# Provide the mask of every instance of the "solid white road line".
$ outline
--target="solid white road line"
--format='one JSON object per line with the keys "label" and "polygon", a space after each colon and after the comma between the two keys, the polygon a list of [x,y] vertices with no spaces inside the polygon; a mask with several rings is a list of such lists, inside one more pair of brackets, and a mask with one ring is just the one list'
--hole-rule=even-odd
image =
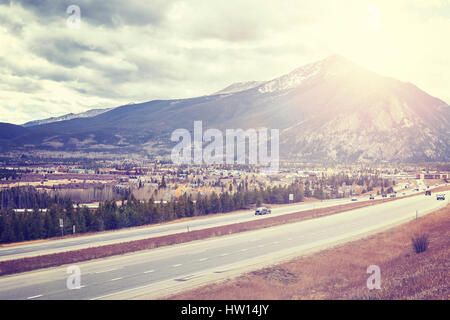
{"label": "solid white road line", "polygon": [[28,300],[38,298],[44,296],[41,294],[33,296],[27,298]]}
{"label": "solid white road line", "polygon": [[172,267],[178,267],[182,265],[183,264],[174,264],[176,265],[172,265]]}

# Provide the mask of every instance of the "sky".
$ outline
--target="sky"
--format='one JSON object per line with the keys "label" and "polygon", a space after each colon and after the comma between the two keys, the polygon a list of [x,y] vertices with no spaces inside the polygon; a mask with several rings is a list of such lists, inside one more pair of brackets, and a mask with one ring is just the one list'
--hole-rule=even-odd
{"label": "sky", "polygon": [[185,98],[211,94],[235,82],[273,79],[301,66],[324,58],[332,54],[339,54],[377,73],[413,83],[430,94],[450,103],[450,0],[322,1],[318,0],[200,0],[98,1],[80,0],[60,1],[46,0],[12,1],[0,0],[0,122],[19,124],[38,119],[85,111],[94,108],[105,108],[159,99]]}

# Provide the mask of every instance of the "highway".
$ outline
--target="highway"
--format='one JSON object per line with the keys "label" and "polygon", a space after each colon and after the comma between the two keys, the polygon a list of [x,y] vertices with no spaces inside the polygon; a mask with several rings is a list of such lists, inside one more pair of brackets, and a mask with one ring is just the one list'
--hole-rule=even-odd
{"label": "highway", "polygon": [[[134,228],[68,238],[63,239],[51,240],[29,244],[16,245],[0,248],[0,261],[15,259],[79,249],[129,241],[161,236],[189,231],[198,230],[266,218],[314,209],[329,207],[345,204],[352,202],[348,197],[341,199],[334,199],[315,202],[295,204],[271,209],[273,214],[261,216],[255,216],[253,211],[245,211],[237,213],[232,213],[211,215],[196,219],[150,226],[138,228]],[[410,195],[416,193],[423,193],[422,189],[419,191],[409,190],[405,191],[405,195]],[[359,201],[369,200],[369,195],[354,197]],[[399,192],[398,197],[402,196],[403,192]],[[381,196],[376,196],[375,199],[381,199]]]}
{"label": "highway", "polygon": [[438,201],[435,196],[427,197],[422,194],[415,196],[379,204],[342,213],[269,228],[171,246],[124,255],[111,257],[77,264],[81,271],[81,288],[69,290],[65,285],[68,275],[66,271],[68,266],[64,266],[7,276],[0,278],[0,299],[110,299],[155,298],[241,273],[247,271],[350,240],[359,238],[410,220],[415,219],[417,213],[421,216],[447,205],[450,191],[446,191],[446,201]]}
{"label": "highway", "polygon": [[[0,248],[0,261],[65,251],[128,241],[143,239],[171,234],[179,233],[189,231],[197,230],[266,218],[308,210],[334,206],[349,203],[351,199],[338,199],[328,200],[321,202],[302,203],[276,208],[272,208],[272,214],[261,216],[255,216],[253,211],[246,211],[238,213],[217,214],[211,215],[196,219],[159,225],[154,225],[146,227],[121,230],[71,238],[52,240],[31,244],[27,244]],[[368,200],[367,195],[364,199]]]}

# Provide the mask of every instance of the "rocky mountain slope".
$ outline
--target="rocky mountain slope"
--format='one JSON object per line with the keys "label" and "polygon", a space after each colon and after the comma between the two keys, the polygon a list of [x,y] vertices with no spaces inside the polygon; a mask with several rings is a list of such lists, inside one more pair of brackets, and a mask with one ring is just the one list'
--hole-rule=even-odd
{"label": "rocky mountain slope", "polygon": [[209,128],[226,129],[267,127],[280,130],[280,156],[307,161],[450,161],[450,106],[443,101],[430,95],[409,83],[382,76],[361,67],[340,56],[331,56],[325,59],[300,67],[285,75],[268,81],[241,83],[234,84],[212,95],[188,99],[156,100],[144,103],[122,106],[92,117],[75,119],[34,126],[1,144],[1,149],[28,150],[34,149],[123,152],[140,152],[144,154],[167,154],[173,144],[170,140],[170,133],[177,128],[193,129],[194,120],[203,120],[203,129]]}

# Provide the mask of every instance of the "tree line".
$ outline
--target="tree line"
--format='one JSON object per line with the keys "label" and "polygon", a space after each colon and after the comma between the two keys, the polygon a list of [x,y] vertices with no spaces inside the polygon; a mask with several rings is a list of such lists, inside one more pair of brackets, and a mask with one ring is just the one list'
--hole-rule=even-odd
{"label": "tree line", "polygon": [[18,170],[12,169],[0,168],[0,180],[4,180],[2,179],[9,180],[13,180],[17,179],[21,177],[20,172],[16,171]]}
{"label": "tree line", "polygon": [[68,198],[56,195],[52,196],[45,192],[40,192],[33,187],[15,187],[11,188],[0,190],[0,209],[15,209],[19,208],[21,209],[46,208],[50,207],[51,205],[55,203],[63,205],[68,201]]}
{"label": "tree line", "polygon": [[[33,188],[13,188],[0,191],[1,206],[0,213],[0,243],[6,243],[49,238],[73,233],[74,226],[76,233],[92,232],[159,223],[169,221],[180,218],[229,212],[234,210],[247,209],[255,205],[260,207],[263,203],[272,204],[289,203],[289,194],[293,194],[293,202],[303,201],[304,193],[303,184],[297,181],[288,186],[273,187],[255,190],[244,190],[234,193],[226,192],[219,194],[199,195],[196,200],[190,195],[185,194],[171,201],[163,202],[157,202],[152,198],[146,201],[139,201],[131,195],[121,201],[110,200],[100,203],[99,208],[95,210],[90,210],[85,206],[74,205],[70,199],[50,196],[44,192],[39,192]],[[15,212],[13,208],[33,208],[22,213]],[[60,219],[64,221],[64,227],[60,228]],[[40,210],[47,207],[46,211]]]}

